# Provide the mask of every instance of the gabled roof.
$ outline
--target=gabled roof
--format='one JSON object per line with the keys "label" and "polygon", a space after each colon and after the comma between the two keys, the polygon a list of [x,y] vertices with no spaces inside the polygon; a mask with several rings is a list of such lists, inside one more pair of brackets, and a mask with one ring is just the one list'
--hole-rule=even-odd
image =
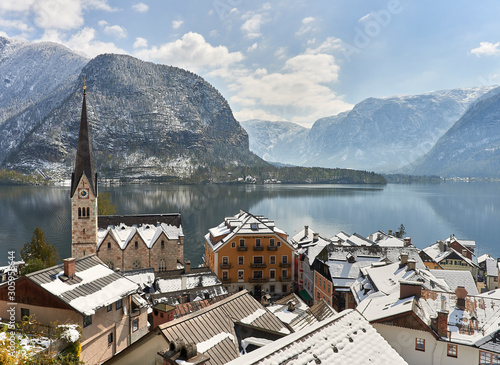
{"label": "gabled roof", "polygon": [[332,317],[290,335],[284,337],[230,362],[231,365],[276,364],[286,364],[290,363],[299,364],[378,364],[382,365],[389,364],[393,365],[408,364],[370,324],[357,311],[347,310]]}
{"label": "gabled roof", "polygon": [[171,214],[159,214],[128,216],[98,216],[98,223],[99,228],[98,233],[98,239],[97,248],[99,248],[108,235],[111,235],[123,251],[136,233],[138,234],[145,243],[148,248],[151,248],[158,239],[162,233],[170,240],[176,240],[184,236],[181,223],[181,216],[177,213]]}
{"label": "gabled roof", "polygon": [[[322,320],[334,316],[338,313],[322,299],[311,307],[307,306],[296,294],[293,293],[277,301],[266,308],[273,313],[283,322],[289,325],[295,332],[314,324]],[[288,304],[290,301],[295,305],[295,309],[290,312]]]}
{"label": "gabled roof", "polygon": [[466,262],[473,267],[478,267],[478,265],[474,262],[459,252],[448,245],[447,246],[445,251],[441,251],[439,242],[434,244],[423,249],[424,252],[436,262],[439,263],[447,258],[451,255],[456,255],[460,259]]}
{"label": "gabled roof", "polygon": [[81,118],[76,158],[74,171],[72,175],[70,196],[73,197],[78,184],[83,175],[85,175],[88,181],[93,194],[97,197],[97,176],[94,171],[93,158],[91,139],[88,119],[87,117],[86,96],[85,91],[83,95]]}
{"label": "gabled roof", "polygon": [[[255,215],[241,210],[239,213],[232,217],[226,217],[222,223],[215,227],[211,228],[205,236],[205,241],[209,244],[213,251],[216,251],[229,241],[236,235],[264,235],[279,234],[287,236],[286,232],[279,229],[275,226],[274,222],[260,215]],[[283,238],[283,242],[288,245],[292,245],[287,240]]]}
{"label": "gabled roof", "polygon": [[453,293],[458,286],[463,286],[467,291],[471,295],[478,295],[479,293],[475,282],[470,271],[462,270],[437,270],[431,269],[430,271],[436,278],[443,279],[447,283]]}
{"label": "gabled roof", "polygon": [[93,255],[81,258],[75,260],[75,267],[76,277],[64,282],[60,278],[64,273],[64,264],[62,264],[26,275],[27,278],[64,302],[79,312],[84,315],[92,315],[97,310],[136,292],[140,288],[137,284],[120,274],[115,272],[107,267],[97,256]]}
{"label": "gabled roof", "polygon": [[290,333],[279,319],[266,309],[245,290],[243,290],[215,304],[167,323],[160,325],[159,328],[169,343],[180,337],[187,341],[196,343],[198,351],[211,357],[206,365],[224,364],[238,357],[240,353],[237,336],[235,332],[235,321],[276,333]]}

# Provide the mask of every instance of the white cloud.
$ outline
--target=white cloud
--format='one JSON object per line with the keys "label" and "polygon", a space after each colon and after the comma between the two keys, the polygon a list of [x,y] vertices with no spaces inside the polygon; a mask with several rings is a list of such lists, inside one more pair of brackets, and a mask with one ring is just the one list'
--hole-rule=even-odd
{"label": "white cloud", "polygon": [[330,53],[336,51],[342,51],[343,47],[342,40],[338,38],[332,37],[328,37],[325,41],[315,48],[308,48],[305,53],[311,54]]}
{"label": "white cloud", "polygon": [[137,37],[133,45],[134,48],[136,49],[140,48],[144,48],[148,47],[148,42],[145,38],[139,37]]}
{"label": "white cloud", "polygon": [[301,23],[302,23],[301,27],[299,29],[295,34],[299,36],[305,35],[305,34],[313,32],[317,30],[315,26],[316,19],[313,17],[307,17],[303,19],[302,19]]}
{"label": "white cloud", "polygon": [[127,52],[119,48],[113,43],[100,41],[96,40],[96,31],[92,28],[85,27],[81,31],[71,36],[67,41],[58,30],[47,30],[39,41],[50,41],[62,44],[78,53],[82,54],[88,57],[92,58],[100,54],[107,53],[127,54]]}
{"label": "white cloud", "polygon": [[261,14],[254,14],[247,20],[245,22],[241,27],[241,30],[245,32],[247,37],[251,39],[256,38],[261,36],[261,30],[260,32],[261,25],[266,22],[265,21],[264,16]]}
{"label": "white cloud", "polygon": [[359,23],[363,23],[368,21],[369,20],[373,17],[373,14],[371,13],[369,13],[365,15],[358,20]]}
{"label": "white cloud", "polygon": [[172,28],[175,29],[179,29],[182,25],[184,22],[181,20],[174,20],[172,23]]}
{"label": "white cloud", "polygon": [[127,30],[124,28],[118,25],[115,25],[111,26],[105,26],[104,30],[104,34],[105,33],[114,37],[118,39],[122,39],[127,38]]}
{"label": "white cloud", "polygon": [[285,119],[273,113],[260,109],[253,109],[245,108],[233,113],[235,117],[238,121],[244,121],[252,119],[257,119],[271,121],[286,121]]}
{"label": "white cloud", "polygon": [[282,59],[286,58],[286,54],[287,48],[285,47],[279,47],[274,53],[274,54],[278,59]]}
{"label": "white cloud", "polygon": [[6,28],[9,29],[16,29],[22,31],[30,32],[34,29],[30,27],[25,23],[19,20],[12,20],[4,19],[0,18],[0,27]]}
{"label": "white cloud", "polygon": [[172,42],[166,43],[158,47],[155,46],[150,48],[137,51],[135,56],[143,59],[186,68],[196,72],[201,69],[213,69],[227,66],[238,62],[243,59],[243,55],[239,52],[231,52],[224,46],[213,46],[205,40],[203,36],[197,33],[190,32],[183,35],[182,38]]}
{"label": "white cloud", "polygon": [[83,7],[86,9],[91,9],[108,11],[111,12],[116,11],[119,9],[113,8],[108,4],[108,0],[85,0],[81,3],[83,3]]}
{"label": "white cloud", "polygon": [[251,52],[256,50],[258,47],[258,43],[257,42],[253,43],[250,47],[247,48],[247,52]]}
{"label": "white cloud", "polygon": [[35,15],[34,21],[37,26],[43,29],[60,29],[64,30],[77,29],[84,25],[84,22],[81,5],[80,1],[68,0],[37,0],[33,5],[32,10],[34,11]]}
{"label": "white cloud", "polygon": [[[307,50],[311,53],[300,54],[287,60],[280,71],[267,74],[266,70],[258,70],[253,73],[247,70],[247,73],[234,79],[229,86],[233,94],[230,100],[236,116],[241,120],[255,118],[264,118],[270,121],[270,115],[278,116],[305,125],[309,125],[319,118],[337,114],[353,107],[336,94],[330,84],[337,82],[340,68],[336,63],[334,56],[323,53],[313,53],[315,50]],[[269,114],[266,118],[263,113]]]}
{"label": "white cloud", "polygon": [[141,2],[141,3],[136,4],[132,6],[133,10],[137,12],[144,13],[148,12],[149,8],[149,6]]}
{"label": "white cloud", "polygon": [[471,50],[470,53],[474,54],[478,57],[483,56],[491,56],[500,54],[500,42],[495,43],[487,42],[480,42],[480,46]]}
{"label": "white cloud", "polygon": [[6,32],[2,31],[0,31],[0,36],[8,38],[10,38],[8,34]]}
{"label": "white cloud", "polygon": [[216,30],[212,30],[209,32],[209,36],[213,38],[217,37],[219,36],[219,32]]}
{"label": "white cloud", "polygon": [[108,22],[104,20],[100,20],[99,22],[98,20],[98,25],[102,27],[103,27],[109,24]]}
{"label": "white cloud", "polygon": [[30,10],[32,6],[35,2],[35,0],[1,0],[0,3],[0,13],[2,12],[6,12],[10,11],[15,12],[22,12]]}

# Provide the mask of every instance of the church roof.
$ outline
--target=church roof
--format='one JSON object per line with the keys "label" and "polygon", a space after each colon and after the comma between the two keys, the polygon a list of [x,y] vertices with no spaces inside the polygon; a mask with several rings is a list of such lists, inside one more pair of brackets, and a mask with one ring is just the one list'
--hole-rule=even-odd
{"label": "church roof", "polygon": [[71,188],[71,197],[73,196],[81,177],[85,174],[89,182],[93,194],[97,197],[97,176],[94,171],[93,161],[93,157],[89,124],[87,116],[86,97],[85,91],[84,90],[82,106],[81,118],[77,151],[74,171],[72,175]]}

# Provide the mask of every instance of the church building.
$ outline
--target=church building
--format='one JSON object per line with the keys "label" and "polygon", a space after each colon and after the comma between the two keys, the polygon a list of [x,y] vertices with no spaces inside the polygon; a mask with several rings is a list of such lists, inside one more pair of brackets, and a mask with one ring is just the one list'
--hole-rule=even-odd
{"label": "church building", "polygon": [[74,172],[72,173],[70,194],[71,200],[72,240],[72,258],[79,258],[95,254],[112,269],[119,269],[123,271],[151,267],[158,271],[172,270],[183,266],[183,247],[184,239],[180,213],[118,216],[98,216],[98,184],[97,173],[95,173],[89,124],[87,114],[85,85],[84,87],[82,108],[78,144]]}

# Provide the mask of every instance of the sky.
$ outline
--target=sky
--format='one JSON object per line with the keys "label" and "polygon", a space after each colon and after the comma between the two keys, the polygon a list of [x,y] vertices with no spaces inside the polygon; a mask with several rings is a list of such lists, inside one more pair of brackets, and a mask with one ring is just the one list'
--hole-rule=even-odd
{"label": "sky", "polygon": [[60,43],[79,53],[91,58],[103,53],[127,54],[146,61],[180,67],[195,72],[217,88],[228,101],[237,120],[259,119],[275,121],[290,121],[309,127],[319,118],[335,115],[370,97],[418,94],[438,90],[499,84],[500,77],[500,1],[424,0],[279,0],[273,1],[241,0],[0,0],[0,35],[33,42],[48,41]]}

